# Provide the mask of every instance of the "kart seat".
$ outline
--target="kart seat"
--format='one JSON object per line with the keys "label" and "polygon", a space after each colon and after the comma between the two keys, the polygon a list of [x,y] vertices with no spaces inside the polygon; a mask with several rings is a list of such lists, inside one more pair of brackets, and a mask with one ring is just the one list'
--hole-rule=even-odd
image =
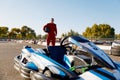
{"label": "kart seat", "polygon": [[64,66],[68,68],[67,64],[64,62],[64,56],[66,53],[66,48],[63,46],[48,46],[48,51],[50,55],[49,54],[50,58],[51,58]]}

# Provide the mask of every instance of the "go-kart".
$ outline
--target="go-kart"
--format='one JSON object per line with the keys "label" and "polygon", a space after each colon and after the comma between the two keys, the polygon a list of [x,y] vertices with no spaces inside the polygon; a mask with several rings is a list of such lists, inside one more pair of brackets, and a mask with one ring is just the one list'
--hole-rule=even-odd
{"label": "go-kart", "polygon": [[68,80],[120,80],[120,63],[114,61],[102,50],[96,46],[96,45],[85,38],[81,36],[68,36],[70,37],[66,37],[61,41],[59,46],[49,46],[46,48],[33,49],[32,47],[26,46],[23,48],[21,54],[15,57],[14,60],[14,68],[19,71],[22,76],[23,77],[28,80]]}

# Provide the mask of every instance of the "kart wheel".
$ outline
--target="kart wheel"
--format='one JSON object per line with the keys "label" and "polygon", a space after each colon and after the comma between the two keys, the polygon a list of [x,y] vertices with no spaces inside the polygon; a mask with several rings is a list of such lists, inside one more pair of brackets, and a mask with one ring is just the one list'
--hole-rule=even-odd
{"label": "kart wheel", "polygon": [[43,74],[47,77],[52,77],[52,72],[49,70],[45,70]]}
{"label": "kart wheel", "polygon": [[120,56],[120,46],[114,46],[116,47],[112,47],[111,50],[111,54],[116,56]]}

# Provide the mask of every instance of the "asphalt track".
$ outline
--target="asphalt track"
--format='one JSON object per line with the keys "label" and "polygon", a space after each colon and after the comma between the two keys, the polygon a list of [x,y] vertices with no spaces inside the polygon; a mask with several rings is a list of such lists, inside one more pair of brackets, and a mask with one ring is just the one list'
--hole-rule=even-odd
{"label": "asphalt track", "polygon": [[[21,50],[23,47],[23,46],[27,45],[29,45],[26,43],[22,43],[8,42],[0,42],[0,80],[25,80],[20,76],[19,72],[16,71],[13,66],[14,62],[13,64],[13,60],[16,55],[20,54]],[[28,46],[32,46],[34,48],[39,48],[43,46],[40,46],[32,44],[29,44],[30,45]]]}
{"label": "asphalt track", "polygon": [[[39,44],[39,46],[34,44],[22,43],[8,42],[0,42],[0,80],[25,80],[20,76],[19,72],[16,71],[13,66],[13,60],[16,55],[20,54],[21,50],[23,47],[23,46],[28,45],[34,48],[40,48],[44,46],[40,46]],[[112,59],[120,62],[120,57],[116,56],[109,55]]]}

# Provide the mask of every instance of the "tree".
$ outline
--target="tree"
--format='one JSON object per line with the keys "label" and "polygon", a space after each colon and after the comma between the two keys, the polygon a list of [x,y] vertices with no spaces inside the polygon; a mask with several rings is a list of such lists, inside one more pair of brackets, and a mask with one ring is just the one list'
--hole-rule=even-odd
{"label": "tree", "polygon": [[100,37],[99,30],[100,32],[100,27],[96,24],[94,24],[91,29],[91,31],[92,37],[97,38],[99,35]]}
{"label": "tree", "polygon": [[74,31],[71,29],[69,32],[65,33],[62,34],[61,37],[72,36],[79,36],[80,34],[79,33]]}
{"label": "tree", "polygon": [[67,36],[65,33],[62,33],[61,37],[63,38]]}
{"label": "tree", "polygon": [[36,34],[34,30],[26,26],[23,26],[21,29],[21,34],[23,39],[35,39],[36,38]]}
{"label": "tree", "polygon": [[38,39],[42,39],[42,35],[40,34],[35,37]]}
{"label": "tree", "polygon": [[83,32],[83,36],[87,37],[88,38],[100,39],[101,38],[114,38],[115,36],[114,27],[113,29],[110,25],[106,24],[98,24],[100,25],[95,24],[90,28],[91,27],[86,27],[88,28],[84,31],[86,32]]}
{"label": "tree", "polygon": [[8,32],[8,27],[0,27],[0,38],[7,38]]}
{"label": "tree", "polygon": [[26,37],[26,33],[28,33],[28,27],[27,26],[23,26],[21,29],[21,34],[23,39],[27,38]]}
{"label": "tree", "polygon": [[[92,36],[92,32],[90,27],[87,27],[85,31],[84,33],[83,31],[83,35],[88,38],[91,38]],[[88,35],[88,33],[89,33],[89,34]]]}
{"label": "tree", "polygon": [[120,41],[120,34],[116,34],[115,37],[115,39],[119,39]]}
{"label": "tree", "polygon": [[46,39],[47,38],[47,34],[46,34],[42,36],[42,39]]}
{"label": "tree", "polygon": [[21,39],[22,37],[21,36],[21,32],[19,28],[12,28],[8,35],[9,35],[9,38],[17,39]]}

